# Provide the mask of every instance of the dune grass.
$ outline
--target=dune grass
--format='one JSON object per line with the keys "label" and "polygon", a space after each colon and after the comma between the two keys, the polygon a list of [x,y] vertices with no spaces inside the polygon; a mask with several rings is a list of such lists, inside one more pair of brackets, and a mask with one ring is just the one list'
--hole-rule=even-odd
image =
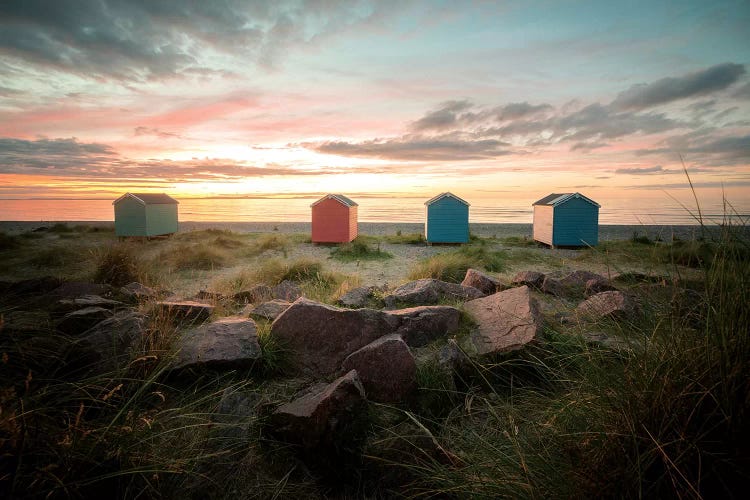
{"label": "dune grass", "polygon": [[458,250],[437,254],[418,263],[409,274],[409,279],[433,278],[460,284],[469,268],[477,268],[492,272],[499,272],[505,269],[505,262],[508,256],[504,251],[490,250],[484,245],[466,245]]}
{"label": "dune grass", "polygon": [[337,260],[347,262],[367,260],[383,260],[390,259],[394,256],[388,252],[381,250],[379,241],[372,241],[373,239],[360,236],[351,242],[342,244],[331,251],[330,257]]}

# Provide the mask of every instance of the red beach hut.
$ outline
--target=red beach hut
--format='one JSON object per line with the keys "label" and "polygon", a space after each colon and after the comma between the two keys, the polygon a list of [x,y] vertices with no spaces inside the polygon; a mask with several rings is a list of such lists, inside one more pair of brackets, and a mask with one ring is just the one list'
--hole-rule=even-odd
{"label": "red beach hut", "polygon": [[312,243],[344,243],[349,242],[356,238],[358,234],[357,210],[358,204],[341,194],[329,194],[311,204],[312,212]]}

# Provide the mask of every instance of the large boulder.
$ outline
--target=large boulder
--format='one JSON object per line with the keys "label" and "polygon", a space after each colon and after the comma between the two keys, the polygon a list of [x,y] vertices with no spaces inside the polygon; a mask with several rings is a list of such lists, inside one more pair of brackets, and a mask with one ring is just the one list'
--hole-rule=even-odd
{"label": "large boulder", "polygon": [[366,408],[365,392],[360,382],[356,371],[352,370],[329,384],[317,384],[307,394],[279,407],[270,417],[271,432],[283,440],[300,446],[304,449],[324,452],[343,448],[362,437],[366,430],[363,421]]}
{"label": "large boulder", "polygon": [[396,331],[410,347],[421,347],[437,339],[453,333],[458,330],[461,314],[459,310],[451,306],[420,306],[416,307],[390,311],[390,313],[399,319],[399,326]]}
{"label": "large boulder", "polygon": [[442,300],[468,300],[478,298],[484,296],[484,293],[475,288],[442,281],[430,278],[426,278],[410,282],[400,286],[384,298],[387,307],[393,307],[399,304],[409,304],[420,305],[435,304]]}
{"label": "large boulder", "polygon": [[579,318],[593,321],[607,317],[612,317],[620,319],[628,319],[633,317],[637,311],[637,304],[629,296],[622,292],[618,291],[606,291],[594,295],[590,297],[577,306],[576,311]]}
{"label": "large boulder", "polygon": [[271,334],[283,344],[288,350],[293,367],[300,371],[312,374],[323,375],[335,372],[346,356],[382,336],[395,331],[401,322],[398,317],[382,311],[367,309],[348,310],[315,302],[305,298],[299,298],[274,321],[271,328]]}
{"label": "large boulder", "polygon": [[540,289],[545,279],[545,274],[539,272],[533,271],[522,271],[517,273],[511,281],[511,284],[515,286],[523,286],[525,285],[533,288]]}
{"label": "large boulder", "polygon": [[250,367],[261,357],[261,350],[258,340],[257,326],[253,320],[246,318],[225,318],[220,320],[185,331],[178,342],[178,349],[172,369],[177,370],[189,368],[230,369]]}
{"label": "large boulder", "polygon": [[349,355],[342,363],[342,369],[347,372],[355,369],[366,392],[368,399],[379,402],[398,402],[406,399],[416,387],[416,366],[414,357],[404,340],[398,334],[391,334],[380,338]]}
{"label": "large boulder", "polygon": [[131,352],[137,341],[142,338],[146,331],[144,315],[132,310],[121,310],[82,333],[71,349],[71,357],[86,369],[100,371],[110,371],[125,367],[131,358]]}
{"label": "large boulder", "polygon": [[278,299],[273,299],[273,300],[261,303],[256,306],[246,306],[250,309],[246,311],[249,316],[271,320],[275,319],[289,307],[291,303],[287,301]]}
{"label": "large boulder", "polygon": [[478,270],[469,268],[461,284],[463,287],[472,287],[477,289],[486,295],[490,295],[495,293],[499,290],[503,288],[503,284],[498,279],[488,275]]}
{"label": "large boulder", "polygon": [[57,330],[66,334],[78,334],[82,333],[95,325],[108,318],[112,315],[112,310],[100,307],[85,307],[65,314],[55,325]]}
{"label": "large boulder", "polygon": [[183,324],[186,323],[199,324],[204,322],[209,318],[215,308],[208,304],[192,301],[161,301],[156,303],[155,307],[155,311],[158,316],[169,319],[174,322]]}
{"label": "large boulder", "polygon": [[472,342],[478,354],[491,354],[509,351],[518,349],[535,340],[542,327],[543,319],[537,302],[531,295],[529,287],[523,286],[514,288],[483,298],[473,300],[465,303],[465,311],[477,322],[478,328],[472,335]]}

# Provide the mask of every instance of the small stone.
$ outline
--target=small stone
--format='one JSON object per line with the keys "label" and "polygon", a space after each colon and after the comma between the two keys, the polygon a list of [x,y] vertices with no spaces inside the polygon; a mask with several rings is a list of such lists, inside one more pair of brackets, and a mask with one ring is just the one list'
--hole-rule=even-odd
{"label": "small stone", "polygon": [[511,284],[515,286],[521,286],[525,285],[535,289],[539,289],[541,288],[546,276],[542,273],[534,271],[523,271],[517,273],[512,280]]}
{"label": "small stone", "polygon": [[390,311],[391,314],[400,319],[400,325],[396,331],[410,347],[421,347],[437,339],[452,334],[458,330],[460,323],[461,311],[451,306],[420,306],[411,308]]}
{"label": "small stone", "polygon": [[420,305],[435,304],[442,300],[468,300],[485,296],[482,292],[476,288],[463,286],[458,284],[445,282],[436,279],[428,278],[410,282],[400,286],[384,298],[387,307],[395,307],[398,303]]}
{"label": "small stone", "polygon": [[274,320],[292,304],[284,300],[274,299],[273,300],[262,303],[256,306],[247,306],[252,309],[248,310],[248,315],[251,316],[270,320]]}
{"label": "small stone", "polygon": [[606,291],[594,295],[584,301],[575,309],[579,317],[589,320],[596,320],[607,317],[613,317],[623,319],[633,318],[637,311],[637,306],[633,300],[623,292],[617,291]]}
{"label": "small stone", "polygon": [[367,286],[365,287],[360,287],[350,290],[340,297],[337,302],[344,307],[353,308],[361,308],[366,307],[375,296],[375,294],[381,290],[375,286]]}
{"label": "small stone", "polygon": [[61,332],[67,334],[80,334],[97,324],[106,319],[112,315],[112,311],[101,307],[87,307],[82,309],[76,310],[65,315],[57,322],[56,329]]}
{"label": "small stone", "polygon": [[157,291],[138,282],[132,282],[120,288],[120,293],[125,297],[133,301],[144,301],[156,299],[159,295]]}
{"label": "small stone", "polygon": [[245,304],[250,303],[257,303],[267,301],[272,299],[272,291],[271,287],[265,284],[258,284],[247,290],[244,290],[234,294],[232,298],[237,302]]}
{"label": "small stone", "polygon": [[156,303],[156,310],[159,315],[169,318],[173,321],[179,323],[193,323],[197,324],[205,321],[209,318],[215,308],[210,305],[193,301],[162,301]]}
{"label": "small stone", "polygon": [[256,324],[253,320],[245,318],[226,318],[194,328],[183,333],[178,344],[178,350],[173,367],[174,370],[190,368],[230,369],[251,367],[261,356]]}
{"label": "small stone", "polygon": [[503,287],[502,283],[496,278],[495,278],[475,269],[468,269],[464,279],[461,284],[462,286],[475,288],[487,295],[493,294]]}
{"label": "small stone", "polygon": [[302,296],[302,290],[297,284],[289,280],[285,280],[272,288],[272,297],[276,299],[281,299],[287,301],[292,302]]}

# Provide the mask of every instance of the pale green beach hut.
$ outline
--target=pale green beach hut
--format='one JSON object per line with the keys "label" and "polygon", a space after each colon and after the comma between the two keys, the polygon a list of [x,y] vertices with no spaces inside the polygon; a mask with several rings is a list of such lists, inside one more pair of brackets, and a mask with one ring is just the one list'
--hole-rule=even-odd
{"label": "pale green beach hut", "polygon": [[118,237],[148,237],[172,234],[178,231],[178,201],[163,193],[126,193],[113,202],[115,218],[115,232]]}

